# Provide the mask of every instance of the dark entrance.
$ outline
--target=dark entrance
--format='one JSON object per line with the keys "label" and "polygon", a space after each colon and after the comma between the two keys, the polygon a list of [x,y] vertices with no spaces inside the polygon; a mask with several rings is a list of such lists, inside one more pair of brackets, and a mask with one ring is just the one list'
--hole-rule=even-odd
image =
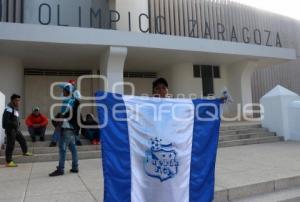
{"label": "dark entrance", "polygon": [[213,77],[213,69],[211,65],[201,65],[201,70],[202,82],[203,92],[203,96],[207,96],[213,94],[214,94],[214,90]]}

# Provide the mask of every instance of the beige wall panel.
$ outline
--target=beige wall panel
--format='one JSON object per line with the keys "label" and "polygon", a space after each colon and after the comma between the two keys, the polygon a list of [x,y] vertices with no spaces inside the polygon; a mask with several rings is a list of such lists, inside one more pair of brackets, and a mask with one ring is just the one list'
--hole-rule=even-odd
{"label": "beige wall panel", "polygon": [[[65,82],[71,79],[77,79],[77,77],[71,76],[34,76],[26,75],[25,78],[25,113],[26,115],[30,114],[33,106],[39,106],[42,112],[48,117],[50,117],[50,109],[51,105],[57,103],[61,103],[62,101],[52,99],[50,95],[50,87],[53,82]],[[92,92],[92,82],[89,80],[83,80],[82,88],[81,93],[85,96],[93,96],[94,92]],[[57,88],[56,87],[54,92],[56,96],[61,96],[61,89]],[[82,114],[86,114],[87,112],[91,112],[91,109],[84,109]],[[86,101],[81,101],[81,103],[86,103]],[[59,109],[54,110],[57,112]]]}

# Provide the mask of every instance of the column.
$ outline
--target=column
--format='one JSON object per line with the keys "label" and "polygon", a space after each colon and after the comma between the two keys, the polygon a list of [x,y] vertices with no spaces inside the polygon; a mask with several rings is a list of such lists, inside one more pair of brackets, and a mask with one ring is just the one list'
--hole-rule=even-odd
{"label": "column", "polygon": [[[242,107],[241,108],[243,112],[243,107],[247,104],[253,103],[252,102],[252,101],[251,78],[253,73],[257,68],[258,66],[256,62],[252,62],[251,60],[250,62],[246,61],[248,62],[244,62],[233,64],[232,66],[228,66],[228,79],[227,77],[228,85],[228,89],[231,94],[234,101],[229,107],[230,114],[236,114],[238,110],[238,107]],[[250,116],[253,114],[247,114]]]}
{"label": "column", "polygon": [[104,53],[101,58],[100,65],[100,71],[101,75],[106,76],[107,80],[107,85],[104,90],[116,93],[120,93],[123,94],[124,90],[124,86],[122,84],[124,81],[123,74],[125,61],[127,56],[127,48],[123,47],[114,47],[110,46]]}

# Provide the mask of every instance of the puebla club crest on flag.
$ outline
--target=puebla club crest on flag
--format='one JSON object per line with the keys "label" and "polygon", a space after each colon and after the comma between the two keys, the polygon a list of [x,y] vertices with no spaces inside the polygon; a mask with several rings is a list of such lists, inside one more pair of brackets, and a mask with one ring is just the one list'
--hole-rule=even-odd
{"label": "puebla club crest on flag", "polygon": [[151,139],[151,147],[150,149],[146,151],[145,156],[144,168],[147,175],[151,177],[159,178],[162,182],[169,179],[173,177],[177,174],[177,171],[179,164],[176,158],[177,153],[176,152],[172,147],[172,143],[168,144],[162,144],[162,139],[160,139],[156,137],[157,138]]}
{"label": "puebla club crest on flag", "polygon": [[214,175],[220,123],[220,108],[221,100],[189,99],[177,99],[148,97],[128,96],[104,92],[96,93],[97,106],[102,144],[102,156],[104,180],[104,202],[208,202],[213,200],[214,190]]}

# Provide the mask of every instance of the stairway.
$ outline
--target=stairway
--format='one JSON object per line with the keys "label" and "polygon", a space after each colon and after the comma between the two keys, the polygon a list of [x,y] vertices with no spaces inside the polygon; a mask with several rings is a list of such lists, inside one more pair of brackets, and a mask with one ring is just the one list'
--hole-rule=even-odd
{"label": "stairway", "polygon": [[232,200],[232,202],[277,202],[275,201],[282,202],[299,202],[300,200],[300,187],[293,187],[291,188],[277,191],[270,193],[261,194],[236,200]]}
{"label": "stairway", "polygon": [[[219,147],[228,147],[245,145],[254,144],[264,143],[277,142],[282,140],[282,138],[264,128],[262,128],[260,124],[248,124],[244,124],[232,125],[222,125],[220,131],[219,143]],[[49,147],[51,136],[53,129],[50,128],[47,132],[45,137],[47,141],[43,142],[36,141],[36,143],[32,143],[29,136],[28,132],[23,129],[24,130],[23,134],[25,135],[29,149],[29,151],[34,153],[34,156],[30,157],[23,157],[22,152],[18,143],[16,145],[14,152],[14,160],[18,163],[40,162],[57,161],[58,159],[58,147]],[[101,157],[100,145],[91,145],[88,140],[82,139],[83,146],[78,146],[78,159],[92,159]],[[2,149],[0,152],[0,164],[5,163],[5,159],[4,155],[5,153]],[[70,154],[68,151],[67,159],[70,159]]]}
{"label": "stairway", "polygon": [[256,123],[258,124],[240,123],[242,124],[234,125],[222,125],[220,129],[219,142],[219,147],[228,147],[245,145],[254,144],[268,143],[282,141],[282,137],[280,137],[276,136],[276,133],[270,132],[265,128],[262,128],[261,124]]}

